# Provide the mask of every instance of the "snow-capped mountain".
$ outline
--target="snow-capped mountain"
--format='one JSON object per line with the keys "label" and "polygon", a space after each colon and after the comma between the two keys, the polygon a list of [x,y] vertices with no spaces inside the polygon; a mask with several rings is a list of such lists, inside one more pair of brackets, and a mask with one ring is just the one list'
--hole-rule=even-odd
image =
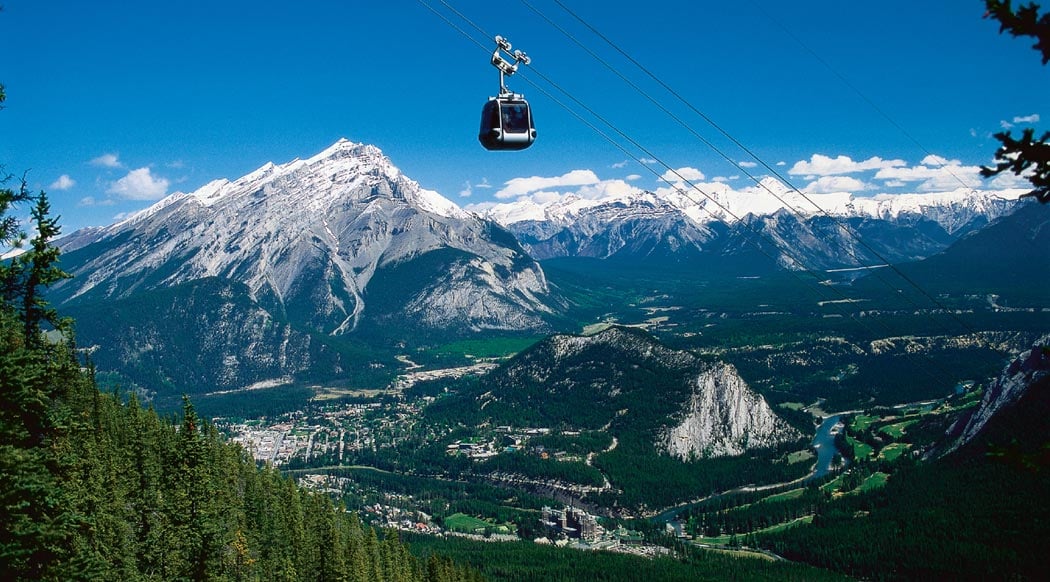
{"label": "snow-capped mountain", "polygon": [[431,326],[461,325],[468,329],[540,329],[548,309],[544,302],[549,291],[542,271],[500,227],[466,213],[450,201],[406,178],[377,148],[342,140],[315,156],[281,165],[270,163],[237,180],[216,180],[191,193],[176,193],[118,224],[86,233],[73,233],[62,249],[76,257],[71,270],[77,277],[58,291],[65,301],[85,297],[121,298],[146,289],[172,286],[213,276],[245,283],[256,300],[275,303],[285,310],[302,312],[310,327],[333,335],[353,330],[368,311],[367,287],[379,273],[419,259],[434,251],[459,251],[447,257],[446,271],[455,274],[454,281],[416,281],[402,301],[419,322]]}
{"label": "snow-capped mountain", "polygon": [[485,208],[481,214],[504,225],[518,236],[529,251],[538,259],[572,256],[634,258],[667,255],[727,256],[760,253],[784,269],[867,266],[885,260],[897,261],[921,259],[943,249],[962,236],[1013,210],[1023,190],[991,191],[956,190],[948,193],[887,195],[865,198],[847,194],[802,194],[769,177],[757,187],[739,192],[723,184],[705,185],[704,195],[686,189],[631,193],[599,200],[569,196],[541,204],[526,199]]}
{"label": "snow-capped mountain", "polygon": [[[79,231],[61,240],[63,267],[76,277],[52,288],[50,298],[78,318],[78,336],[87,345],[96,343],[121,353],[96,353],[96,361],[121,370],[141,369],[140,381],[158,384],[172,378],[194,378],[194,386],[180,389],[235,388],[307,372],[323,380],[346,372],[350,366],[380,366],[360,352],[379,339],[391,345],[406,337],[437,333],[447,336],[487,330],[536,332],[546,330],[553,299],[543,271],[508,232],[494,222],[466,213],[449,200],[405,177],[377,147],[341,140],[315,156],[278,165],[270,163],[237,180],[216,180],[191,193],[176,193],[116,225]],[[348,360],[333,342],[357,342],[357,356]],[[211,280],[222,282],[223,298],[206,299]],[[190,367],[195,374],[176,373],[174,367]]]}

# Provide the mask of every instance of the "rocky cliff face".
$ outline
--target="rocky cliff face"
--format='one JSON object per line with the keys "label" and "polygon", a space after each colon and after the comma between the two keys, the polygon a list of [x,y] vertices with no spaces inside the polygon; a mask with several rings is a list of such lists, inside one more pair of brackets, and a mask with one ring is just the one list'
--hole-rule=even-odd
{"label": "rocky cliff face", "polygon": [[[999,377],[986,390],[977,409],[966,421],[958,437],[948,452],[957,449],[974,439],[996,413],[1018,401],[1029,387],[1040,379],[1050,375],[1050,334],[1037,341],[1031,349],[1024,352],[1011,362]],[[953,432],[958,427],[952,427],[948,432]]]}
{"label": "rocky cliff face", "polygon": [[750,449],[774,446],[800,437],[800,433],[775,414],[763,397],[750,389],[732,365],[720,363],[698,375],[694,381],[692,395],[683,407],[679,423],[669,428],[657,444],[658,448],[672,456],[685,460],[711,457],[739,455]]}
{"label": "rocky cliff face", "polygon": [[751,449],[771,446],[800,437],[800,433],[775,414],[761,395],[750,389],[731,364],[704,365],[690,352],[669,348],[641,330],[613,327],[591,336],[556,335],[544,340],[483,378],[478,405],[498,423],[534,422],[544,426],[566,425],[579,429],[607,431],[623,439],[643,439],[648,447],[683,460],[704,457],[739,455]]}

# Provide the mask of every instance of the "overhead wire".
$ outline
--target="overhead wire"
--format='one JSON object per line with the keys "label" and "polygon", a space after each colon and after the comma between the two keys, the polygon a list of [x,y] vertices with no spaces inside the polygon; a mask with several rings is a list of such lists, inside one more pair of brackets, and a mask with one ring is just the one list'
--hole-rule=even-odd
{"label": "overhead wire", "polygon": [[[815,275],[814,270],[808,267],[804,260],[781,248],[768,235],[757,230],[753,226],[661,159],[654,153],[539,71],[531,64],[529,70],[564,95],[582,109],[605,125],[630,144],[665,168],[667,172],[678,178],[679,182],[698,192],[736,221],[757,238],[764,238],[783,253],[796,265],[808,274]],[[524,80],[579,120],[619,150],[633,159],[711,216],[718,218],[713,212],[671,181],[644,162],[640,156],[632,152],[527,76],[523,76]],[[490,49],[423,0],[417,1],[487,53]],[[441,4],[485,37],[489,36],[486,31],[452,6],[445,0],[438,0]],[[848,317],[875,337],[881,337],[866,323],[848,311],[840,310],[840,315]],[[836,288],[817,283],[816,289],[821,292],[830,290],[837,294],[839,301],[830,301],[836,305],[842,300],[852,300]],[[775,263],[780,261],[751,238],[745,237],[746,241],[751,244],[761,253]],[[789,268],[788,273],[804,284],[811,285],[812,281],[805,281],[798,272]],[[922,370],[936,379],[941,379],[927,368],[920,366]],[[813,281],[819,281],[819,277],[814,277]],[[934,359],[926,357],[936,364]]]}
{"label": "overhead wire", "polygon": [[758,3],[752,0],[751,4],[769,20],[777,26],[788,36],[837,78],[849,89],[915,145],[919,149],[926,154],[928,160],[932,158],[938,162],[938,166],[943,169],[965,189],[975,190],[974,186],[968,183],[955,173],[947,163],[938,161],[946,159],[933,153],[899,123],[848,79],[836,69],[825,59],[809,46],[797,35],[779,20],[775,18]]}
{"label": "overhead wire", "polygon": [[[760,156],[731,134],[713,119],[694,106],[691,102],[624,50],[616,43],[559,0],[552,1],[617,52],[753,159],[780,181],[798,194],[821,214],[834,222],[844,234],[855,241],[885,265],[906,283],[916,290],[936,307],[954,319],[965,332],[980,340],[980,333],[959,317],[880,252],[865,241],[847,224],[839,217],[833,215],[819,205],[808,195],[780,173]],[[663,111],[706,145],[772,195],[800,218],[804,218],[800,212],[740,164],[700,135],[683,121],[654,99],[606,61],[589,49],[569,32],[555,23],[526,0],[519,0],[526,6],[562,33]],[[860,263],[855,250],[850,247],[839,246]],[[875,271],[875,277],[894,290],[893,285]],[[915,307],[922,307],[912,302]]]}

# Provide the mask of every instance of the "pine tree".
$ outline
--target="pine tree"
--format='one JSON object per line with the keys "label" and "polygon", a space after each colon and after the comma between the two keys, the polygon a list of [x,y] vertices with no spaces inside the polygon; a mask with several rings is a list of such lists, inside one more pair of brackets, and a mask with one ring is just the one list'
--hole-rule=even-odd
{"label": "pine tree", "polygon": [[[982,167],[981,176],[991,177],[1008,170],[1019,176],[1028,172],[1027,178],[1035,188],[1024,196],[1034,197],[1042,203],[1050,203],[1050,132],[1044,133],[1039,139],[1035,139],[1035,128],[1026,128],[1019,139],[1013,138],[1010,131],[996,133],[994,137],[1002,143],[995,155],[997,163],[994,167]],[[1038,40],[1033,48],[1041,52],[1044,66],[1050,61],[1050,13],[1039,14],[1039,5],[1030,3],[1015,10],[1011,5],[1011,0],[986,0],[986,17],[990,16],[1001,22],[1000,32],[1009,32],[1014,36],[1032,36]]]}

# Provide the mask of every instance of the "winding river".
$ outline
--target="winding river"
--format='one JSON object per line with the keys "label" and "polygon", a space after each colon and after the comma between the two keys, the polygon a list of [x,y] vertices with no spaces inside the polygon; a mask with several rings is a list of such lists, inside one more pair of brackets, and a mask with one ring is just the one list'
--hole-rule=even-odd
{"label": "winding river", "polygon": [[716,494],[685,504],[676,506],[666,510],[650,518],[654,522],[664,523],[674,520],[683,511],[701,503],[727,495],[749,492],[761,491],[805,483],[811,480],[821,478],[829,473],[836,454],[835,437],[838,431],[834,429],[840,420],[840,414],[832,414],[823,419],[817,429],[811,444],[817,455],[817,460],[810,474],[796,480],[759,486],[748,486],[740,487]]}

